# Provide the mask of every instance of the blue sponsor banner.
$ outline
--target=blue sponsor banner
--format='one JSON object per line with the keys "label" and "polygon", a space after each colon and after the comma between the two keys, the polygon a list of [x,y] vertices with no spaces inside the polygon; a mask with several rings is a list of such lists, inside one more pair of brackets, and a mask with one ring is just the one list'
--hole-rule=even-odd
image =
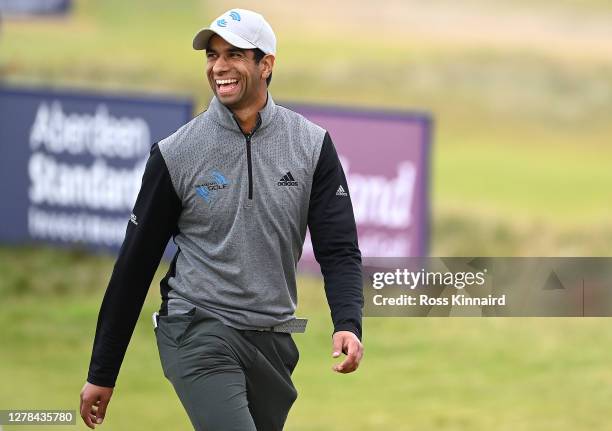
{"label": "blue sponsor banner", "polygon": [[128,220],[139,189],[146,161],[152,144],[166,137],[191,119],[193,107],[191,100],[182,99],[131,97],[61,91],[0,88],[0,160],[2,208],[2,222],[0,226],[0,243],[20,243],[40,241],[58,244],[82,244],[94,249],[118,250],[123,240]]}
{"label": "blue sponsor banner", "polygon": [[72,4],[72,0],[0,0],[0,13],[4,16],[17,16],[22,17],[42,15],[56,15],[65,14],[70,11]]}

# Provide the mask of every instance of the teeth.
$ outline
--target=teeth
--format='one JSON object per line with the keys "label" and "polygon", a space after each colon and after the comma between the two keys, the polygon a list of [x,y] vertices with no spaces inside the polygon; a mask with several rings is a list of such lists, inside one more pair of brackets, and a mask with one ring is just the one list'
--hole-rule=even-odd
{"label": "teeth", "polygon": [[218,85],[222,85],[235,83],[238,81],[235,79],[228,79],[224,80],[216,80],[216,84]]}

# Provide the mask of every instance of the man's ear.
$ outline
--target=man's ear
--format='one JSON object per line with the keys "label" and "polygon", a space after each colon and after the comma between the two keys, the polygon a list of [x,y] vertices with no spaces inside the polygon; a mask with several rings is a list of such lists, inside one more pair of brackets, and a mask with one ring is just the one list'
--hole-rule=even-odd
{"label": "man's ear", "polygon": [[260,61],[260,65],[262,73],[262,77],[264,80],[268,78],[272,73],[273,68],[274,66],[275,58],[274,56],[270,54],[266,54]]}

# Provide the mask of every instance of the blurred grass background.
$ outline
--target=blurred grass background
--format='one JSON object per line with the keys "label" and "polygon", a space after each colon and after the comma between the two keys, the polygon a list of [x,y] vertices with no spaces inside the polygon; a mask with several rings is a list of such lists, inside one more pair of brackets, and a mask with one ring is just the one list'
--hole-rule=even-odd
{"label": "blurred grass background", "polygon": [[[419,2],[390,0],[382,3],[310,1],[307,7],[291,1],[245,1],[246,6],[260,11],[274,24],[278,37],[278,55],[271,91],[278,100],[383,108],[428,110],[436,119],[431,181],[433,225],[432,255],[611,255],[612,225],[610,219],[612,146],[612,4],[602,0],[528,1],[476,0]],[[0,37],[0,77],[9,84],[26,84],[147,93],[179,93],[196,99],[198,112],[204,109],[211,95],[204,76],[204,55],[189,48],[194,32],[234,4],[230,2],[185,0],[179,4],[158,0],[132,2],[80,0],[71,16],[59,19],[6,21]]]}
{"label": "blurred grass background", "polygon": [[[294,336],[300,350],[300,361],[293,376],[299,395],[284,429],[291,431],[376,430],[544,431],[609,430],[609,401],[612,396],[612,370],[610,363],[611,326],[608,319],[506,318],[365,318],[365,355],[359,370],[349,376],[332,373],[330,333],[331,329],[320,279],[303,275],[300,279],[300,315],[310,317],[308,332]],[[51,249],[0,249],[0,294],[2,298],[0,369],[0,408],[78,408],[78,395],[86,377],[97,313],[113,262],[112,257],[92,256],[79,250],[59,252]],[[102,430],[191,430],[187,417],[169,382],[163,377],[149,315],[159,306],[158,283],[168,267],[164,264],[157,274],[126,355]],[[8,427],[4,430],[87,429],[81,422],[75,427]]]}
{"label": "blurred grass background", "polygon": [[[436,121],[432,160],[432,255],[553,256],[609,255],[612,250],[611,192],[612,180],[612,3],[604,0],[460,0],[360,2],[227,1],[77,0],[72,15],[60,19],[3,20],[0,32],[0,81],[5,84],[79,88],[104,91],[187,95],[196,99],[198,111],[204,109],[211,95],[204,77],[204,55],[190,49],[192,34],[228,8],[241,6],[262,12],[274,27],[280,43],[271,91],[276,100],[429,111]],[[301,393],[286,426],[287,430],[422,430],[611,430],[607,416],[612,376],[608,351],[612,335],[608,319],[365,319],[366,354],[361,370],[350,377],[330,373],[330,324],[320,279],[301,276],[299,314],[311,317],[309,332],[296,337],[302,356],[294,378]],[[72,251],[30,247],[1,248],[0,253],[0,342],[0,408],[78,408],[78,395],[86,374],[97,313],[112,266],[113,258]],[[103,430],[189,429],[184,412],[161,371],[149,316],[159,303],[158,282],[165,267],[157,275],[126,358]]]}

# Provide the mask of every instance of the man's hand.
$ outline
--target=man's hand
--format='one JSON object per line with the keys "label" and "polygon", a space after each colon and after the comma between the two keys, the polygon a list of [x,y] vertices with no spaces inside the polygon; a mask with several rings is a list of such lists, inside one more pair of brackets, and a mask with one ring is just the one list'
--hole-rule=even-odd
{"label": "man's hand", "polygon": [[332,367],[332,370],[341,373],[351,373],[357,369],[363,355],[364,350],[363,346],[356,335],[352,332],[348,331],[339,331],[333,334],[333,350],[332,357],[335,358],[339,357],[341,353],[348,355],[343,362]]}
{"label": "man's hand", "polygon": [[96,424],[101,424],[104,418],[108,404],[110,401],[113,391],[113,387],[105,387],[94,385],[88,382],[86,382],[80,394],[80,413],[84,422],[89,428],[94,429]]}

